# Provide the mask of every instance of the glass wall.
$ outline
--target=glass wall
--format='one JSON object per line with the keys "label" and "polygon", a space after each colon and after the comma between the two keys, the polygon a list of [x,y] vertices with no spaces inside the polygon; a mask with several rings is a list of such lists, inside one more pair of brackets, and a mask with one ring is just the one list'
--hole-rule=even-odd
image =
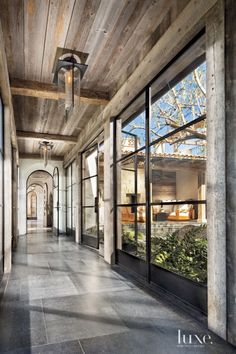
{"label": "glass wall", "polygon": [[[168,90],[162,97],[155,98],[155,89],[152,97],[150,135],[151,139],[150,152],[150,176],[151,220],[151,263],[172,271],[197,282],[206,283],[207,271],[206,207],[205,175],[206,169],[206,90],[205,86],[206,80],[206,66],[205,62],[198,66],[175,85]],[[158,137],[154,139],[154,132]]]}
{"label": "glass wall", "polygon": [[55,167],[53,173],[53,233],[58,236],[59,234],[59,171],[58,167]]}
{"label": "glass wall", "polygon": [[66,215],[67,231],[67,235],[74,237],[75,237],[76,227],[76,200],[75,195],[77,192],[77,171],[76,160],[75,160],[67,167],[66,172],[66,200],[67,210]]}
{"label": "glass wall", "polygon": [[71,236],[72,234],[72,207],[71,209],[72,203],[72,169],[71,165],[69,165],[66,170],[66,231],[67,235]]}
{"label": "glass wall", "polygon": [[98,207],[99,219],[99,223],[98,221],[99,229],[99,251],[101,255],[104,255],[104,145],[103,141],[98,143],[98,203],[99,209]]}
{"label": "glass wall", "polygon": [[77,194],[77,184],[78,176],[77,169],[76,160],[74,160],[71,165],[71,214],[72,212],[71,219],[72,217],[71,222],[72,236],[75,237],[76,227],[76,199],[75,195]]}
{"label": "glass wall", "polygon": [[[202,55],[182,69],[176,78],[171,76],[175,70],[168,70],[164,78],[160,77],[146,88],[143,93],[130,104],[116,119],[116,154],[115,158],[116,208],[116,228],[117,262],[146,277],[148,281],[154,282],[199,307],[206,311],[206,295],[205,286],[207,282],[207,245],[206,184],[205,180],[206,166],[206,140],[207,136],[206,113],[206,64]],[[185,287],[187,295],[180,291],[180,287]],[[193,289],[198,295],[193,297]],[[199,296],[201,302],[195,299]]]}
{"label": "glass wall", "polygon": [[104,151],[103,134],[101,134],[86,151],[83,152],[82,157],[82,241],[86,244],[95,248],[99,249],[99,251],[103,256],[104,232]]}
{"label": "glass wall", "polygon": [[97,143],[95,145],[83,153],[82,160],[82,217],[82,229],[83,241],[88,244],[94,247],[98,248],[98,197],[98,171],[97,158],[98,154]]}
{"label": "glass wall", "polygon": [[145,96],[141,95],[120,117],[120,119],[117,123],[117,132],[120,137],[117,141],[117,162],[116,169],[118,185],[117,186],[117,223],[118,227],[117,238],[117,248],[142,259],[146,259],[146,247],[145,202],[146,198],[145,189],[145,167],[146,151],[145,147],[146,141],[146,134],[145,123],[146,119],[145,108]]}

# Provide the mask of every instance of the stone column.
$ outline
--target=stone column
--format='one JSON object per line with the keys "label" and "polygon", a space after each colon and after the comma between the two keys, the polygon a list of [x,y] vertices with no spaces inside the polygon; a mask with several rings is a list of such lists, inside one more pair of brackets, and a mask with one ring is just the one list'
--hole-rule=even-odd
{"label": "stone column", "polygon": [[[120,159],[122,156],[122,149],[121,145],[122,139],[122,123],[121,119],[120,119],[116,121],[116,147],[117,159]],[[117,223],[116,227],[117,233],[117,248],[121,250],[122,250],[122,208],[117,208]],[[121,164],[118,163],[116,167],[116,183],[117,199],[117,203],[120,204],[121,202],[122,185],[121,184]]]}
{"label": "stone column", "polygon": [[81,243],[81,231],[82,233],[81,226],[81,168],[82,170],[81,161],[81,155],[78,155],[76,161],[76,171],[77,169],[76,177],[76,181],[77,181],[75,185],[76,186],[74,196],[76,204],[75,222],[76,232],[75,239],[76,243]]}
{"label": "stone column", "polygon": [[224,70],[225,66],[224,55],[224,10],[223,1],[219,0],[215,6],[210,12],[206,20],[206,50],[207,72],[207,172],[207,201],[208,205],[207,212],[207,217],[208,225],[207,229],[208,245],[208,325],[211,330],[223,338],[226,338],[226,199],[225,176],[225,79]]}
{"label": "stone column", "polygon": [[104,218],[104,260],[110,264],[113,264],[115,260],[114,234],[113,229],[113,184],[113,165],[112,167],[113,161],[113,122],[107,119],[104,125],[104,213],[105,217]]}
{"label": "stone column", "polygon": [[227,328],[228,341],[235,345],[236,345],[236,8],[236,4],[234,0],[225,0],[225,16],[226,14],[225,22],[226,26],[225,28],[226,46],[225,50],[226,58],[225,66],[226,84],[226,190],[227,202],[226,206],[227,214],[227,236],[226,245],[227,255],[226,259],[227,275]]}
{"label": "stone column", "polygon": [[9,273],[11,270],[12,246],[12,156],[11,133],[11,119],[9,107],[5,106],[4,109],[4,273]]}
{"label": "stone column", "polygon": [[13,216],[12,214],[13,222],[12,224],[13,228],[13,249],[16,248],[18,236],[18,175],[17,156],[17,152],[16,148],[13,148],[13,157],[12,155],[13,160],[12,183],[13,183],[12,187],[13,199],[12,197],[13,209]]}

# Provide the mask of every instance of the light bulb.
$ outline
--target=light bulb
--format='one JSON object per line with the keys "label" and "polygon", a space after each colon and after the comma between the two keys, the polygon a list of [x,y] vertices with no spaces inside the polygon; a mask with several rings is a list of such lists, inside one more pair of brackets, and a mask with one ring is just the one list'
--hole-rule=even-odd
{"label": "light bulb", "polygon": [[67,71],[65,75],[66,81],[66,82],[68,85],[72,83],[72,71],[70,70],[71,71]]}
{"label": "light bulb", "polygon": [[72,71],[73,69],[66,71],[65,76],[65,108],[66,110],[70,110],[73,103],[72,90],[72,84],[73,86],[72,79],[73,75]]}

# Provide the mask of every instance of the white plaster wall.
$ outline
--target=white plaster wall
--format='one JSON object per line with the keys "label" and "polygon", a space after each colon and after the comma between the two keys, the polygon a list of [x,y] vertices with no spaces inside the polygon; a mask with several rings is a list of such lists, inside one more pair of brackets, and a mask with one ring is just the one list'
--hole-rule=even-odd
{"label": "white plaster wall", "polygon": [[188,170],[182,170],[176,172],[176,199],[183,199],[181,200],[193,199],[197,200],[198,198],[198,171]]}
{"label": "white plaster wall", "polygon": [[19,170],[19,212],[18,219],[19,235],[23,235],[27,233],[26,226],[26,184],[28,176],[33,172],[39,170],[43,170],[48,172],[53,176],[53,171],[56,166],[59,170],[59,224],[60,232],[66,232],[66,218],[65,207],[66,203],[65,196],[65,174],[62,161],[49,161],[49,162],[46,168],[44,168],[43,161],[39,160],[31,159],[20,159]]}

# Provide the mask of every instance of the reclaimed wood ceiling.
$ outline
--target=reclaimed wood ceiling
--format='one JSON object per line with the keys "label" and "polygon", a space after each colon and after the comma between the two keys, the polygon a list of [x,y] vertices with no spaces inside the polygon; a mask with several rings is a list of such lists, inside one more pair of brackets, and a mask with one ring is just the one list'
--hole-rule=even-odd
{"label": "reclaimed wood ceiling", "polygon": [[[107,93],[111,98],[123,84],[153,46],[168,28],[190,0],[46,0],[0,0],[0,17],[4,35],[10,80],[17,79],[34,81],[52,84],[52,68],[57,47],[64,47],[89,53],[87,62],[88,68],[82,82],[83,89]],[[37,97],[19,96],[13,95],[13,103],[17,130],[42,133],[69,135],[79,137],[80,132],[84,125],[91,117],[100,113],[105,105],[100,105],[81,103],[79,110],[65,123],[63,116],[64,112],[59,111],[56,100]],[[38,153],[38,141],[19,138],[19,148],[21,153]],[[64,156],[72,145],[68,143],[57,143],[53,146],[53,155]]]}

